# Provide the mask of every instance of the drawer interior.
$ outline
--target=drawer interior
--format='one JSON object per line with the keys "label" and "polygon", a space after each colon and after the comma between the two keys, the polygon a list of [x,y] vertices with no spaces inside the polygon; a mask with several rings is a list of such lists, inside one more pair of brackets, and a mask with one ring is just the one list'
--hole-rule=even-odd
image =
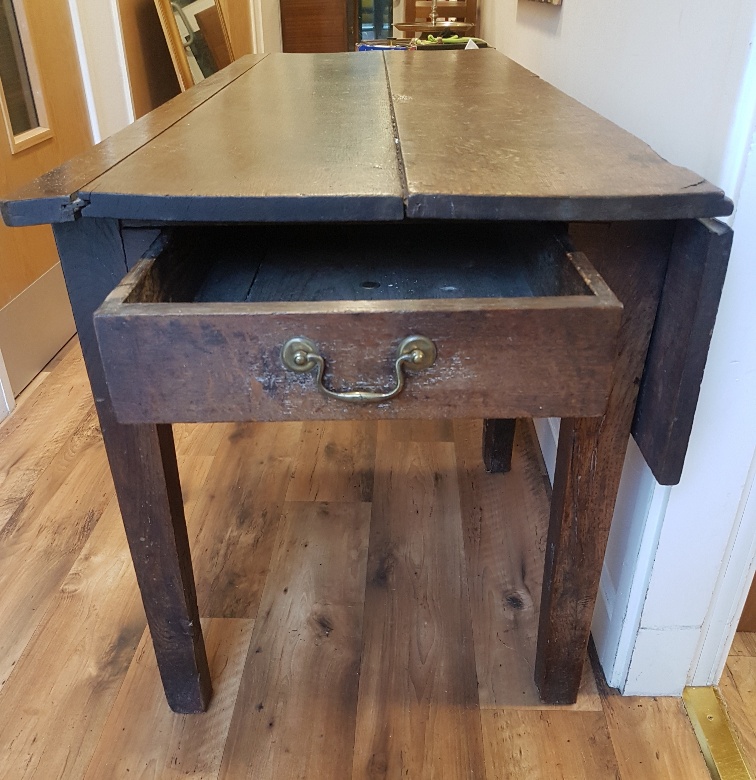
{"label": "drawer interior", "polygon": [[[557,226],[489,223],[406,223],[390,225],[174,226],[161,235],[95,313],[95,326],[111,398],[119,420],[124,423],[253,420],[572,416],[600,415],[605,407],[622,307],[585,256],[571,248]],[[342,395],[354,391],[386,392],[398,384],[397,351],[410,335],[432,341],[434,360],[416,371],[406,369],[406,387],[386,402],[352,403]],[[285,344],[306,338],[321,359],[317,370],[296,371],[283,359]],[[127,246],[141,246],[154,229],[135,228],[143,232]]]}
{"label": "drawer interior", "polygon": [[147,255],[156,258],[123,303],[159,303],[375,301],[476,298],[509,298],[594,295],[586,271],[572,262],[566,237],[551,227],[510,225],[499,223],[403,223],[399,224],[176,227],[162,233]]}

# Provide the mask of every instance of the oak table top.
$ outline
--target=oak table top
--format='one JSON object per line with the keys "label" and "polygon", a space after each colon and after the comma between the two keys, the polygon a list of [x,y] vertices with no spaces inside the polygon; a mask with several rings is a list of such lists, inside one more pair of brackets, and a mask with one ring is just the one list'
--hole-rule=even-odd
{"label": "oak table top", "polygon": [[727,215],[733,207],[720,190],[690,171],[669,164],[639,140],[494,50],[447,52],[444,57],[423,57],[405,53],[248,56],[91,150],[15,194],[2,208],[8,225],[66,221],[81,216],[170,221],[312,221],[395,220],[405,218],[556,220],[673,219]]}

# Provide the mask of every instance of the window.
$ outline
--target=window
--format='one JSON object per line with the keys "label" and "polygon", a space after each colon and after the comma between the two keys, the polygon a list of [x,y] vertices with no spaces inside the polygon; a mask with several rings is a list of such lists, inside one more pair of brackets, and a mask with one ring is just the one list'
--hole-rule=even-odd
{"label": "window", "polygon": [[0,106],[13,153],[20,151],[51,136],[51,131],[45,126],[46,122],[36,71],[27,55],[30,51],[26,39],[21,9],[11,0],[0,0]]}

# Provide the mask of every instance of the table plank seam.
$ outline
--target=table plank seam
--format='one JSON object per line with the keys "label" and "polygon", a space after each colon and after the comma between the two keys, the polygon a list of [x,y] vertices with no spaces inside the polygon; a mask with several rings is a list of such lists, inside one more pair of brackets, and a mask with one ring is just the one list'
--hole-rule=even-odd
{"label": "table plank seam", "polygon": [[390,76],[386,59],[386,52],[382,53],[388,95],[388,99],[395,145],[396,156],[402,194],[402,198],[405,218],[408,216],[409,198],[409,187],[401,144],[401,140],[398,125]]}

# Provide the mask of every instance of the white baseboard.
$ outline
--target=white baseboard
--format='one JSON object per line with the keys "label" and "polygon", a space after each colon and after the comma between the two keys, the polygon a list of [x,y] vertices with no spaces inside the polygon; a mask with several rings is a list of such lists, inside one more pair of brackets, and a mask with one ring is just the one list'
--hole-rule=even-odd
{"label": "white baseboard", "polygon": [[683,627],[656,630],[643,628],[638,632],[628,675],[622,693],[627,696],[680,696],[687,683],[687,670],[695,653],[700,634],[700,627]]}
{"label": "white baseboard", "polygon": [[11,398],[18,395],[34,378],[75,333],[75,327],[60,264],[56,264],[0,310],[0,349],[4,362],[4,367]]}

